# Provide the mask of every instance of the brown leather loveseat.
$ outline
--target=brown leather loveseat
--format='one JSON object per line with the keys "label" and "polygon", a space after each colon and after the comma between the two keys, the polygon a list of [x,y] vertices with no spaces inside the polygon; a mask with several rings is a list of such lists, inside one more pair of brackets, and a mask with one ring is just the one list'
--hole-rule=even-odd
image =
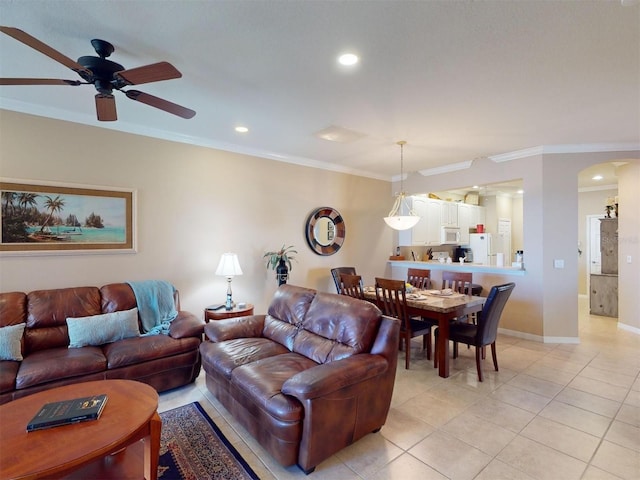
{"label": "brown leather loveseat", "polygon": [[[82,287],[34,291],[29,293],[13,292],[0,294],[0,327],[10,327],[26,323],[21,342],[22,360],[0,360],[0,404],[40,391],[55,387],[84,381],[108,379],[125,379],[136,380],[149,384],[160,392],[193,382],[199,373],[201,364],[199,350],[205,321],[186,311],[180,311],[178,295],[173,296],[178,315],[170,324],[169,335],[136,336],[101,345],[90,345],[69,349],[70,339],[67,323],[67,317],[88,317],[115,312],[128,311],[137,307],[136,296],[128,283],[116,283],[100,287]],[[132,322],[139,322],[134,310]]]}
{"label": "brown leather loveseat", "polygon": [[396,319],[383,316],[375,305],[361,300],[285,284],[278,289],[266,315],[256,315],[211,322],[204,327],[207,340],[200,345],[207,387],[235,417],[279,463],[285,466],[296,464],[306,473],[311,473],[320,462],[369,433],[377,431],[385,424],[390,405],[396,372],[400,324]]}

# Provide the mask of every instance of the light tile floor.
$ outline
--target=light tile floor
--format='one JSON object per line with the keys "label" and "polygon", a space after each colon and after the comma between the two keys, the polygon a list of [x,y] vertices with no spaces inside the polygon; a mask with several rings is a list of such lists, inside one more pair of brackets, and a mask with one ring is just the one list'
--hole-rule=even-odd
{"label": "light tile floor", "polygon": [[500,371],[494,372],[490,358],[484,361],[485,382],[477,382],[473,349],[460,348],[461,357],[451,362],[451,377],[443,380],[421,354],[419,342],[414,343],[410,370],[404,370],[404,361],[399,361],[392,405],[386,424],[379,433],[369,435],[320,464],[309,478],[296,467],[282,467],[267,454],[206,389],[202,373],[194,384],[161,394],[159,410],[163,411],[198,400],[262,480],[285,479],[343,480],[483,479],[640,479],[640,336],[618,329],[615,319],[588,315],[587,298],[579,298],[580,344],[543,344],[501,335],[497,342]]}

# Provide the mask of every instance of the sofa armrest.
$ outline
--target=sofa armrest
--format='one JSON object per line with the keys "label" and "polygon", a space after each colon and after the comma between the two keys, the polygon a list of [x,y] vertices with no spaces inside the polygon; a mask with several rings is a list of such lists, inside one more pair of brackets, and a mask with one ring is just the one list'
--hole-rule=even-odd
{"label": "sofa armrest", "polygon": [[227,319],[212,321],[205,325],[204,331],[208,339],[214,342],[219,342],[239,338],[247,338],[262,337],[264,326],[265,314],[236,317]]}
{"label": "sofa armrest", "polygon": [[331,393],[362,382],[384,373],[389,367],[388,361],[380,355],[366,354],[359,354],[344,359],[322,364],[299,373],[290,378],[283,384],[282,392],[302,400],[308,400],[321,397]]}
{"label": "sofa armrest", "polygon": [[201,337],[205,324],[204,320],[189,312],[185,311],[179,311],[177,316],[170,324],[169,335],[173,338]]}

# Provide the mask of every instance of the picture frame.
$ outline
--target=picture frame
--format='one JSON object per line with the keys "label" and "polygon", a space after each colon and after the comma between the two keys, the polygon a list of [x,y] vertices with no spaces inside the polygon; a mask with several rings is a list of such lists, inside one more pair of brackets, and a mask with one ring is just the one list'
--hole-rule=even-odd
{"label": "picture frame", "polygon": [[4,179],[0,181],[1,216],[2,224],[0,231],[0,255],[28,255],[100,253],[136,253],[136,190],[113,187],[89,186],[40,181]]}

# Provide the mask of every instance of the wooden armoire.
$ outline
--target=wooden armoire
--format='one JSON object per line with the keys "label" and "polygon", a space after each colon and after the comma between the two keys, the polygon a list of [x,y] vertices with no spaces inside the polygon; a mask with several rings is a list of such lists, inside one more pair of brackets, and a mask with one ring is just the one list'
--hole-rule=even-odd
{"label": "wooden armoire", "polygon": [[594,315],[599,315],[613,317],[618,317],[618,217],[614,218],[601,218],[600,231],[601,274],[590,274],[590,313]]}

